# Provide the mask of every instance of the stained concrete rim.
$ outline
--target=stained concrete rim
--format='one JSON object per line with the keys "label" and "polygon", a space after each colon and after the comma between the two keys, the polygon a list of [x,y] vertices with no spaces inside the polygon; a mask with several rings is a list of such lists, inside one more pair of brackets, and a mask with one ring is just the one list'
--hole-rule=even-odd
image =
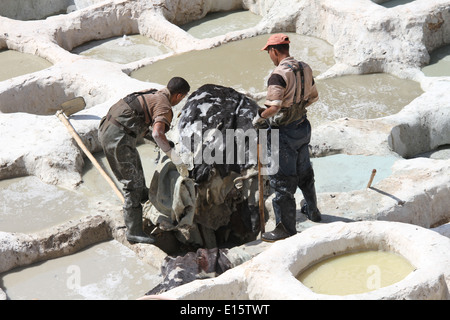
{"label": "stained concrete rim", "polygon": [[[450,260],[450,240],[433,231],[417,226],[398,222],[376,221],[363,221],[350,223],[338,222],[312,227],[302,233],[288,239],[276,243],[269,249],[255,258],[254,262],[257,266],[248,282],[250,286],[256,287],[261,286],[259,290],[265,299],[279,299],[286,296],[287,291],[290,299],[356,299],[360,300],[369,299],[390,299],[402,297],[408,299],[421,288],[429,288],[437,280],[442,282],[445,277],[449,278]],[[295,275],[316,261],[320,249],[327,248],[328,252],[320,252],[322,256],[332,254],[333,250],[342,254],[346,246],[354,242],[348,249],[360,249],[365,247],[357,242],[361,240],[365,241],[369,248],[374,248],[376,244],[374,241],[384,237],[390,241],[381,248],[391,246],[391,250],[403,256],[415,266],[416,270],[398,283],[366,293],[342,296],[318,294],[312,291],[295,278]],[[331,242],[335,245],[327,247],[326,244]],[[370,234],[363,231],[370,229]],[[263,274],[270,274],[269,279]],[[263,288],[269,286],[270,290]],[[371,235],[372,239],[366,239]],[[318,244],[324,245],[319,248]],[[293,255],[298,258],[292,259]],[[259,272],[264,276],[259,276]]]}

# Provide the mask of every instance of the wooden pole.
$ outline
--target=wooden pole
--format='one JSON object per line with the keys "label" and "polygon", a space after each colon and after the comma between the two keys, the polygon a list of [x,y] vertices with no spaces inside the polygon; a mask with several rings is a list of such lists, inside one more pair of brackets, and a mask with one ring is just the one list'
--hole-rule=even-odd
{"label": "wooden pole", "polygon": [[258,169],[259,199],[259,208],[260,224],[261,236],[265,231],[265,226],[264,207],[264,183],[261,171],[262,171],[262,165],[260,157],[261,155],[261,146],[259,142],[258,143],[257,157],[258,159]]}
{"label": "wooden pole", "polygon": [[71,135],[75,140],[79,146],[104,178],[112,188],[123,204],[125,200],[123,195],[117,187],[114,182],[109,176],[103,169],[98,162],[85,145],[76,131],[67,118],[62,110],[61,110],[56,113],[56,115],[66,127]]}
{"label": "wooden pole", "polygon": [[377,171],[375,170],[377,169],[373,169],[369,182],[367,186],[367,188],[370,188],[372,183]]}

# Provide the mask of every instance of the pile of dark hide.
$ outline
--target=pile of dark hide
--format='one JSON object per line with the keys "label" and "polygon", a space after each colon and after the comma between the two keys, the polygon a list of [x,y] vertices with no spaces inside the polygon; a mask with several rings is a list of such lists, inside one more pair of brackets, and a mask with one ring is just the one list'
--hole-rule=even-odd
{"label": "pile of dark hide", "polygon": [[[190,152],[194,153],[195,147],[193,129],[195,124],[201,122],[201,132],[195,132],[203,136],[208,129],[216,129],[221,132],[225,143],[227,129],[242,129],[244,132],[253,128],[252,121],[256,115],[259,107],[255,101],[231,88],[208,84],[201,87],[191,94],[182,110],[179,122],[180,143],[183,138],[190,142]],[[202,248],[179,257],[167,257],[163,264],[162,271],[163,280],[160,284],[147,293],[147,295],[159,294],[178,286],[194,280],[217,276],[230,268],[232,264],[226,256],[227,249],[222,249],[226,247],[218,240],[216,245],[222,248]],[[248,205],[247,201],[242,201],[233,205],[234,211],[230,217],[228,225],[216,230],[209,229],[209,232],[214,232],[217,239],[221,237],[220,234],[238,234],[237,239],[246,242],[254,240],[259,230],[259,215],[257,207]],[[207,184],[212,175],[219,173],[222,178],[234,173],[240,174],[245,170],[256,165],[246,162],[239,165],[236,160],[229,164],[226,163],[227,150],[224,149],[222,163],[194,163],[194,168],[190,172],[190,176],[196,183],[198,189]],[[248,159],[249,147],[249,140],[246,138],[245,145],[246,159]],[[213,214],[213,210],[198,213],[203,215]],[[202,147],[202,152],[206,147],[205,143]],[[203,234],[207,231],[203,225]],[[233,150],[237,150],[235,144]],[[233,245],[240,245],[240,242]],[[198,206],[197,210],[202,210]]]}
{"label": "pile of dark hide", "polygon": [[[227,129],[241,129],[245,132],[249,129],[253,129],[252,121],[255,117],[259,108],[257,103],[243,94],[238,92],[232,88],[212,84],[208,84],[201,87],[191,94],[182,110],[181,117],[179,123],[179,131],[182,139],[184,135],[191,135],[184,138],[191,138],[191,146],[187,146],[192,153],[195,146],[194,136],[190,129],[196,122],[201,121],[202,125],[201,131],[202,137],[208,129],[220,129],[225,143]],[[223,178],[233,172],[240,173],[253,165],[248,163],[249,143],[247,138],[245,144],[246,160],[244,164],[238,164],[235,158],[232,164],[227,164],[226,158],[227,152],[226,147],[223,153],[223,162],[220,164],[194,163],[194,168],[191,172],[192,178],[198,183],[207,181],[213,168],[217,170]],[[202,148],[202,152],[206,147],[205,143]],[[233,150],[237,150],[235,145]]]}
{"label": "pile of dark hide", "polygon": [[221,274],[232,267],[231,263],[225,255],[228,249],[222,249],[214,248],[212,249],[198,249],[197,252],[190,252],[184,256],[172,257],[166,257],[162,267],[161,274],[164,280],[145,295],[152,295],[161,294],[171,289],[198,279],[202,279],[214,277]]}

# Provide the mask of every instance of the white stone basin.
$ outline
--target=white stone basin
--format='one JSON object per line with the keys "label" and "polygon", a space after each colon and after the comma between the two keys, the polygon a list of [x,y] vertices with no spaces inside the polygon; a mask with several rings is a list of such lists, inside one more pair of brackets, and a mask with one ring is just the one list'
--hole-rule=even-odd
{"label": "white stone basin", "polygon": [[[258,300],[297,299],[303,300],[348,299],[352,300],[405,299],[446,299],[450,297],[448,287],[450,283],[450,240],[436,232],[413,225],[394,222],[372,221],[349,223],[337,222],[311,228],[293,237],[277,242],[270,248],[252,260],[227,272],[215,279],[199,281],[173,289],[164,294],[163,298],[180,299],[254,299]],[[395,252],[405,258],[417,269],[405,278],[395,284],[366,293],[341,296],[318,294],[312,291],[295,278],[299,273],[318,261],[342,253],[361,250],[379,250]]]}
{"label": "white stone basin", "polygon": [[[266,253],[212,281],[196,282],[170,292],[167,297],[199,299],[282,299],[330,299],[339,297],[313,295],[293,277],[304,267],[332,253],[362,246],[394,250],[416,265],[417,271],[395,285],[353,298],[362,299],[448,299],[449,274],[449,240],[425,228],[439,227],[448,238],[450,210],[450,163],[447,155],[438,159],[410,158],[450,146],[450,78],[445,74],[434,78],[422,70],[430,62],[430,55],[449,43],[450,0],[383,1],[355,0],[286,0],[281,7],[278,1],[252,0],[208,1],[148,0],[60,0],[6,0],[7,7],[0,8],[0,50],[13,50],[38,56],[54,64],[47,69],[0,82],[0,180],[30,176],[52,185],[74,189],[81,184],[86,167],[83,154],[59,120],[46,110],[76,96],[84,96],[88,107],[71,118],[71,122],[91,152],[101,151],[97,135],[98,123],[113,103],[126,94],[151,87],[160,88],[168,82],[153,77],[142,82],[129,76],[132,72],[177,54],[192,54],[198,61],[200,52],[230,47],[243,40],[256,41],[253,48],[261,53],[266,64],[254,89],[242,87],[258,98],[265,87],[265,78],[272,67],[266,53],[258,51],[270,32],[293,32],[300,37],[308,36],[328,45],[319,47],[319,58],[314,61],[299,41],[296,56],[317,65],[317,82],[330,83],[345,77],[370,79],[382,73],[411,83],[424,92],[398,103],[395,112],[356,116],[356,112],[337,117],[328,118],[329,122],[314,126],[310,149],[315,157],[339,154],[405,158],[395,162],[388,177],[374,183],[372,188],[347,192],[325,192],[317,195],[324,218],[321,226],[309,221],[298,221],[299,235],[276,244]],[[154,246],[130,245],[125,239],[120,207],[114,198],[95,208],[95,216],[67,222],[33,234],[0,230],[0,272],[74,253],[90,245],[113,238],[127,245],[148,263],[159,265],[166,255]],[[172,50],[171,54],[148,58],[125,64],[103,61],[77,55],[69,51],[89,41],[125,35],[140,34],[163,44]],[[261,17],[261,21],[253,27],[203,39],[194,37],[179,26],[197,21],[209,13],[231,10],[248,10]],[[387,220],[392,222],[362,222],[343,224],[334,221]],[[75,6],[77,11],[66,15],[64,9]],[[40,5],[39,11],[29,7],[32,3]],[[68,5],[61,9],[49,2]],[[348,91],[338,89],[331,97]],[[271,272],[277,268],[282,272],[278,276]],[[370,172],[364,172],[364,180],[368,180]],[[0,288],[0,299],[6,298]],[[14,9],[11,15],[5,9]]]}
{"label": "white stone basin", "polygon": [[10,18],[20,20],[42,20],[50,16],[69,13],[92,5],[103,1],[105,0],[31,0],[2,0],[2,5],[0,11],[0,15]]}

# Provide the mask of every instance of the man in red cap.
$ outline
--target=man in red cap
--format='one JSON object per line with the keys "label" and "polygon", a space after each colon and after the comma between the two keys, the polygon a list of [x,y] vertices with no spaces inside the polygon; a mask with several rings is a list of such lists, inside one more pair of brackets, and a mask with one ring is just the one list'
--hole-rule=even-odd
{"label": "man in red cap", "polygon": [[275,196],[272,202],[276,220],[276,227],[273,231],[263,233],[262,240],[271,242],[286,238],[297,233],[296,226],[296,205],[294,195],[298,186],[301,190],[306,203],[302,210],[310,220],[317,222],[321,220],[321,214],[317,207],[314,174],[309,155],[309,144],[311,136],[311,126],[306,116],[306,108],[318,100],[318,94],[310,66],[291,57],[289,51],[290,40],[287,35],[281,33],[270,36],[265,47],[261,49],[267,52],[276,67],[269,78],[267,97],[265,103],[266,108],[261,108],[253,122],[255,128],[262,128],[279,129],[279,169],[278,173],[270,177],[270,185],[275,191]]}

